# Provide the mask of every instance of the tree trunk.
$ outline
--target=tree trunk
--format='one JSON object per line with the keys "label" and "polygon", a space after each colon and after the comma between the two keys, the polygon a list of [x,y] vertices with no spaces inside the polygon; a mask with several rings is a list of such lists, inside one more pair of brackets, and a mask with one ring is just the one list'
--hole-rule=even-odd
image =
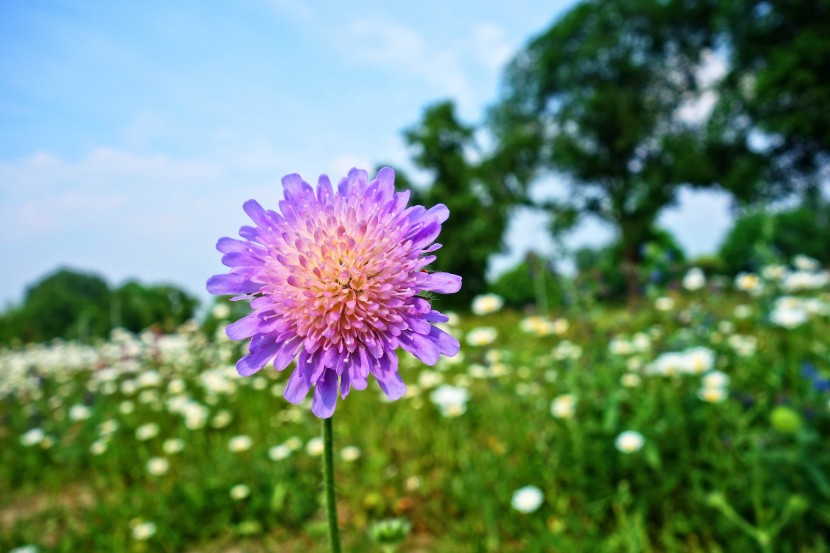
{"label": "tree trunk", "polygon": [[636,222],[621,220],[618,223],[621,251],[621,271],[626,282],[627,298],[629,302],[640,296],[640,273],[641,257],[639,249],[641,242]]}

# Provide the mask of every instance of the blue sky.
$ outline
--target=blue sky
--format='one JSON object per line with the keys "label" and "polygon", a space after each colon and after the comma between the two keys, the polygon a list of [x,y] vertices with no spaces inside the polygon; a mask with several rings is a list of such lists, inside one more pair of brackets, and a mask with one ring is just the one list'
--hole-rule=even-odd
{"label": "blue sky", "polygon": [[[60,265],[94,271],[116,284],[132,276],[149,283],[174,282],[204,298],[204,280],[222,269],[214,245],[218,236],[233,235],[246,220],[240,204],[251,197],[273,205],[281,195],[280,176],[297,171],[309,180],[324,172],[338,180],[350,167],[389,162],[406,167],[408,155],[400,132],[418,121],[426,104],[446,98],[454,98],[465,121],[479,123],[487,105],[496,100],[502,66],[531,36],[543,30],[573,2],[425,1],[416,3],[271,0],[242,0],[236,3],[147,1],[142,3],[0,0],[0,264],[0,306],[20,300],[26,286]],[[682,205],[662,218],[692,255],[713,250],[729,224],[726,198],[710,194],[683,195]],[[502,268],[530,245],[547,247],[541,218],[526,214],[516,219],[508,238],[514,253],[496,264]],[[576,232],[575,243],[606,241],[609,230],[590,223]]]}

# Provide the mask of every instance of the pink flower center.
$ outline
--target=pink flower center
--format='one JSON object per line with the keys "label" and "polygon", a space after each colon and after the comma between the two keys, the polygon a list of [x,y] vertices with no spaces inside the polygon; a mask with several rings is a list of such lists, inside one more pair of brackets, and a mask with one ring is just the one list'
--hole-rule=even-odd
{"label": "pink flower center", "polygon": [[296,334],[304,339],[304,347],[310,354],[320,348],[326,350],[336,346],[337,352],[353,352],[361,342],[371,351],[380,351],[381,336],[397,336],[409,326],[402,314],[408,309],[407,300],[416,294],[414,274],[420,269],[419,254],[405,238],[409,225],[407,217],[401,212],[387,212],[379,217],[379,208],[372,204],[366,209],[353,196],[346,199],[338,196],[332,206],[310,205],[303,210],[304,228],[283,223],[278,231],[282,237],[272,254],[272,262],[267,264],[271,285],[265,288],[284,317],[296,323]]}

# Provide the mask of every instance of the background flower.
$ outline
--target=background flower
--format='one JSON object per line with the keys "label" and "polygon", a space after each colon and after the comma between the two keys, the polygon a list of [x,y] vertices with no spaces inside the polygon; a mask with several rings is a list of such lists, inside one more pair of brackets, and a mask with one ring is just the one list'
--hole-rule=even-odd
{"label": "background flower", "polygon": [[512,497],[511,506],[516,510],[523,513],[531,513],[536,511],[542,504],[544,497],[540,489],[534,486],[525,486],[515,491]]}
{"label": "background flower", "polygon": [[644,444],[644,438],[639,432],[628,430],[630,431],[625,431],[619,434],[615,441],[615,447],[620,451],[624,453],[631,453],[639,451]]}

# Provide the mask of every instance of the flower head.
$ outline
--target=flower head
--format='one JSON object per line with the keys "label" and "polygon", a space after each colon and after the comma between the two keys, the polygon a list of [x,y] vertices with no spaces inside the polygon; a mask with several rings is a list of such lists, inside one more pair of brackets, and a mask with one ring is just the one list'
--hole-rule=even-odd
{"label": "flower head", "polygon": [[544,499],[542,491],[538,488],[534,486],[525,486],[515,491],[511,500],[511,506],[516,510],[525,514],[534,512],[540,507]]}
{"label": "flower head", "polygon": [[167,473],[169,469],[169,461],[162,457],[153,457],[148,460],[147,465],[147,469],[150,474],[154,476],[159,476],[163,475]]}
{"label": "flower head", "polygon": [[232,452],[238,453],[242,452],[247,451],[251,448],[253,444],[253,440],[249,436],[245,435],[238,435],[231,438],[228,443],[228,449]]}
{"label": "flower head", "polygon": [[504,302],[503,298],[495,294],[485,294],[474,297],[471,308],[472,312],[477,315],[483,315],[499,311],[503,306]]}
{"label": "flower head", "polygon": [[131,532],[133,539],[140,541],[145,541],[152,537],[156,532],[156,526],[153,522],[136,519],[131,522]]}
{"label": "flower head", "polygon": [[281,444],[276,446],[269,448],[268,453],[269,458],[274,461],[279,461],[287,458],[291,456],[292,451],[286,444]]}
{"label": "flower head", "polygon": [[704,287],[706,283],[706,278],[704,273],[699,267],[692,267],[685,275],[683,279],[683,285],[687,290],[692,291],[698,290]]}
{"label": "flower head", "polygon": [[168,454],[175,454],[181,452],[184,448],[184,442],[182,439],[174,438],[169,439],[165,440],[162,446],[163,451]]}
{"label": "flower head", "polygon": [[242,500],[246,498],[250,495],[250,489],[247,485],[243,484],[238,484],[233,486],[230,490],[230,494],[231,498],[238,501]]}
{"label": "flower head", "polygon": [[618,435],[615,441],[615,447],[623,453],[631,453],[639,451],[643,446],[645,441],[643,436],[639,432],[628,430]]}
{"label": "flower head", "polygon": [[361,450],[356,446],[347,446],[341,450],[341,457],[344,461],[349,462],[353,462],[357,460],[361,455]]}
{"label": "flower head", "polygon": [[491,344],[496,340],[498,333],[496,329],[492,327],[478,327],[469,331],[466,338],[467,344],[475,346],[486,346]]}
{"label": "flower head", "polygon": [[456,417],[466,413],[466,405],[469,398],[469,393],[467,389],[463,387],[445,384],[438,387],[430,394],[430,399],[439,409],[442,415],[448,417]]}
{"label": "flower head", "polygon": [[335,190],[325,174],[319,178],[316,191],[296,173],[282,178],[285,199],[279,202],[279,212],[264,209],[252,199],[242,206],[256,225],[240,228],[241,240],[222,238],[216,245],[231,273],[210,277],[206,287],[211,294],[233,294],[251,301],[252,313],[226,327],[230,339],[251,339],[249,353],[237,362],[237,370],[244,377],[255,373],[270,362],[281,371],[297,357],[297,364],[288,381],[284,395],[291,403],[300,403],[314,385],[312,412],[322,419],[333,415],[338,391],[344,399],[352,387],[365,390],[371,373],[390,400],[402,397],[407,389],[398,372],[397,348],[402,348],[429,365],[434,365],[442,354],[450,357],[459,351],[458,341],[432,324],[449,320],[418,295],[422,292],[453,293],[460,289],[461,277],[447,273],[425,271],[440,244],[433,244],[450,212],[440,204],[428,210],[421,206],[407,207],[409,192],[394,192],[394,171],[384,167],[370,183],[366,171],[352,169]]}
{"label": "flower head", "polygon": [[576,399],[574,395],[570,394],[563,394],[558,396],[552,401],[550,409],[552,415],[556,418],[565,419],[569,419],[574,416],[576,404]]}
{"label": "flower head", "polygon": [[146,441],[153,438],[157,436],[159,432],[159,426],[155,423],[147,423],[140,426],[136,429],[135,435],[138,440],[142,441]]}

